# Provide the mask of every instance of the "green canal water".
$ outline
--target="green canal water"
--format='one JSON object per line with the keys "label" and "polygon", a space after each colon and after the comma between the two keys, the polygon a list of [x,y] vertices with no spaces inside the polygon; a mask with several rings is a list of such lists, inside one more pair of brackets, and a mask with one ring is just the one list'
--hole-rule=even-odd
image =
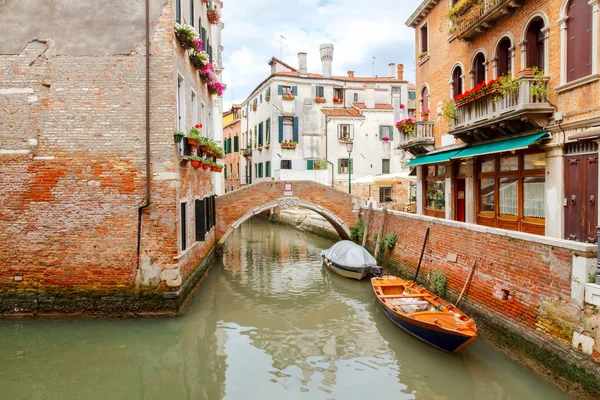
{"label": "green canal water", "polygon": [[219,261],[181,319],[0,321],[0,399],[355,399],[565,399],[564,393],[525,368],[513,362],[481,339],[456,355],[448,355],[420,342],[393,325],[378,307],[368,282],[351,281],[334,275],[322,268],[319,252],[333,243],[287,227],[272,225],[261,219],[252,219],[232,235],[226,246],[222,263]]}

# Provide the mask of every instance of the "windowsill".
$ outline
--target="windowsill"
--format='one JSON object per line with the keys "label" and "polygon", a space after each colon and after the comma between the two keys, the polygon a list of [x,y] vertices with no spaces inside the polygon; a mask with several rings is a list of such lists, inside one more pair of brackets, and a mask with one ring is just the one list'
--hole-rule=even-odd
{"label": "windowsill", "polygon": [[418,66],[421,66],[422,65],[429,60],[430,56],[429,53],[428,55],[420,59],[417,63]]}
{"label": "windowsill", "polygon": [[[193,250],[197,245],[201,243],[205,243],[207,241],[201,241],[203,242],[196,241],[188,248],[184,251],[173,257],[173,260],[177,260],[176,261],[180,260]],[[206,237],[207,236],[216,228],[212,227],[211,230],[206,233]]]}
{"label": "windowsill", "polygon": [[456,37],[453,33],[451,34],[450,34],[447,40],[448,42],[449,43],[456,39]]}
{"label": "windowsill", "polygon": [[595,82],[600,80],[600,74],[596,73],[598,74],[593,74],[562,85],[556,86],[555,89],[559,94],[563,93],[584,85]]}

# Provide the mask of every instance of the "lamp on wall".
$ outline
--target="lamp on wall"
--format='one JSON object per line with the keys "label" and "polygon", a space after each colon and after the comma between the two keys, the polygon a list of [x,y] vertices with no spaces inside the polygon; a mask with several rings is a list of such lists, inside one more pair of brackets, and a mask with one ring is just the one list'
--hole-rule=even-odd
{"label": "lamp on wall", "polygon": [[351,154],[353,150],[353,142],[351,141],[347,141],[346,144],[346,148],[349,156],[348,159],[348,163],[349,187],[349,194],[353,193],[352,192],[351,183],[351,167],[352,163]]}

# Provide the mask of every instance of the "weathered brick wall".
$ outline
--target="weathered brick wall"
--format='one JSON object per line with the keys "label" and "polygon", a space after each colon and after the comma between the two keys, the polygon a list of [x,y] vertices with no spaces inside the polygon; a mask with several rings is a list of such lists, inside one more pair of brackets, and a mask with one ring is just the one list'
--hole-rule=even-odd
{"label": "weathered brick wall", "polygon": [[[410,185],[409,181],[402,181],[397,184],[390,185],[392,190],[392,202],[388,204],[388,208],[403,211],[405,206],[409,201],[409,197]],[[352,195],[367,200],[371,197],[377,202],[379,203],[379,186],[375,185],[367,186],[359,184],[352,184]],[[348,192],[348,183],[336,182],[333,187],[337,190]]]}
{"label": "weathered brick wall", "polygon": [[[515,51],[514,68],[516,72],[521,70],[521,43],[525,34],[527,20],[536,12],[545,13],[549,22],[549,64],[544,71],[550,76],[549,87],[549,98],[564,114],[563,124],[594,117],[600,109],[600,81],[560,94],[553,89],[560,84],[560,52],[561,48],[559,19],[562,0],[536,0],[523,2],[523,7],[506,17],[500,19],[496,25],[484,33],[477,35],[470,43],[456,39],[448,42],[450,23],[448,18],[449,0],[441,0],[426,18],[428,25],[430,58],[416,67],[416,84],[419,100],[422,86],[428,84],[430,96],[431,119],[435,119],[436,123],[434,129],[437,148],[441,145],[440,136],[448,132],[448,126],[445,120],[435,114],[438,103],[449,100],[451,75],[455,63],[461,63],[465,77],[463,90],[471,89],[469,70],[472,70],[472,59],[479,50],[484,50],[488,62],[495,56],[497,42],[504,36],[511,36]],[[491,61],[487,66],[488,81],[493,77],[493,69]],[[416,43],[420,43],[418,27],[415,32]],[[415,52],[419,53],[418,45]]]}
{"label": "weathered brick wall", "polygon": [[[217,197],[217,219],[216,240],[219,241],[231,226],[253,210],[277,201],[277,199],[284,197],[284,181],[273,181],[271,182],[263,182],[247,186],[239,190]],[[312,181],[294,181],[292,184],[293,196],[303,201],[323,208],[333,215],[339,218],[349,227],[356,225],[358,211],[357,206],[360,200],[345,193]]]}

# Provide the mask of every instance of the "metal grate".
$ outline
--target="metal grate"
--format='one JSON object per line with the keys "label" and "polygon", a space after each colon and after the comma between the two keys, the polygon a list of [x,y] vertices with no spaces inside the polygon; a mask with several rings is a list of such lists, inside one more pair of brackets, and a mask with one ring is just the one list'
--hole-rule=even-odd
{"label": "metal grate", "polygon": [[577,142],[567,143],[565,146],[565,155],[585,154],[592,153],[597,153],[599,148],[597,143],[593,141],[583,141],[581,142]]}

